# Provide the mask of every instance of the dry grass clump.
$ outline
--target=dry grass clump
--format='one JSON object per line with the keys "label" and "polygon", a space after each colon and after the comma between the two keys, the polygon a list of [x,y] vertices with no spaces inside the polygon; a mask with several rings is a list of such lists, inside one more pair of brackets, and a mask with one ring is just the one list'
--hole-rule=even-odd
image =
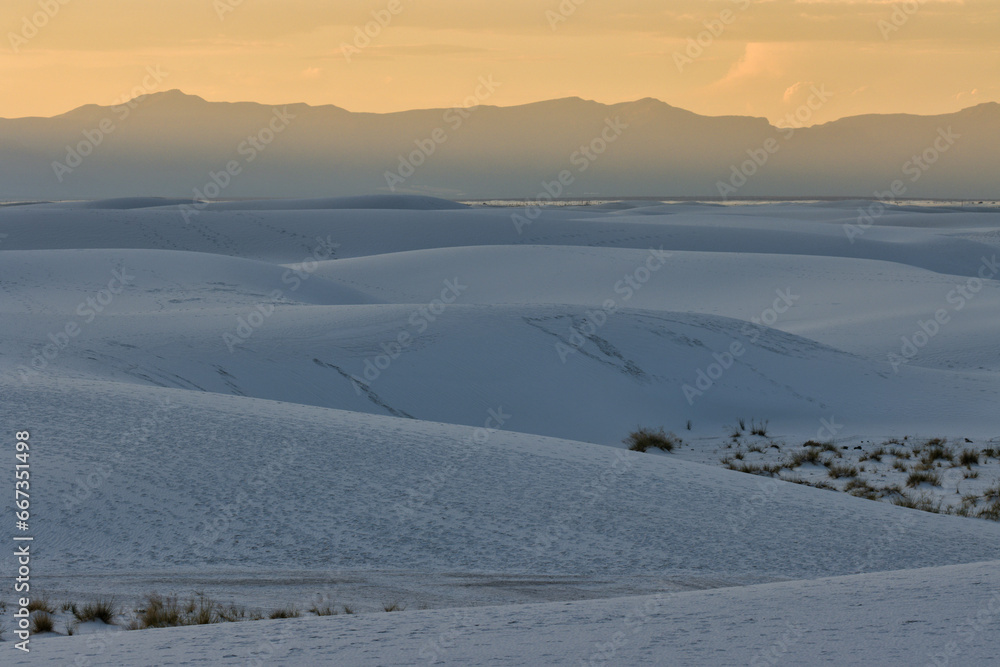
{"label": "dry grass clump", "polygon": [[108,625],[113,625],[118,613],[118,609],[113,597],[109,598],[101,598],[92,602],[87,603],[80,607],[74,604],[70,606],[70,610],[77,621],[82,623],[99,621]]}
{"label": "dry grass clump", "polygon": [[54,632],[54,620],[52,616],[48,611],[40,610],[33,613],[31,619],[30,634],[37,634],[50,632]]}
{"label": "dry grass clump", "polygon": [[681,439],[673,433],[667,433],[661,428],[655,431],[651,429],[642,427],[629,434],[623,441],[627,445],[631,451],[646,452],[651,448],[659,449],[663,451],[669,452],[682,443]]}

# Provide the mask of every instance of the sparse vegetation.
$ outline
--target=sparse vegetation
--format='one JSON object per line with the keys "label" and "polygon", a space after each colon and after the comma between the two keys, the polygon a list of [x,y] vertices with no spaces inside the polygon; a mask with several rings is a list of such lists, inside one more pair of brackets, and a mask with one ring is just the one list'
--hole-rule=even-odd
{"label": "sparse vegetation", "polygon": [[753,463],[747,463],[731,463],[728,465],[729,469],[744,473],[766,476],[773,476],[778,474],[783,469],[782,465],[775,464]]}
{"label": "sparse vegetation", "polygon": [[979,452],[971,449],[964,449],[959,456],[959,464],[971,468],[971,466],[979,464]]}
{"label": "sparse vegetation", "polygon": [[268,618],[272,619],[280,619],[297,618],[301,616],[301,612],[296,608],[290,606],[272,611]]}
{"label": "sparse vegetation", "polygon": [[42,598],[30,599],[27,608],[29,612],[33,612],[40,611],[45,612],[51,615],[56,613],[54,608],[45,597]]}
{"label": "sparse vegetation", "polygon": [[896,505],[927,512],[940,513],[941,509],[941,505],[940,500],[936,502],[925,494],[915,497],[902,490],[892,502]]}
{"label": "sparse vegetation", "polygon": [[[234,605],[224,606],[219,606],[217,609],[218,619],[223,622],[240,622],[248,619],[248,613],[246,607]],[[251,618],[250,620],[255,620]]]}
{"label": "sparse vegetation", "polygon": [[197,593],[186,602],[182,604],[176,596],[161,596],[155,593],[147,594],[143,607],[135,610],[135,617],[127,626],[129,630],[197,625],[214,624],[233,619],[240,620],[241,609],[233,606],[227,608],[214,601],[203,593]]}
{"label": "sparse vegetation", "polygon": [[670,452],[676,447],[680,445],[681,441],[679,437],[672,433],[668,434],[661,428],[655,431],[648,428],[640,428],[631,433],[623,442],[628,445],[630,451],[646,452],[651,448],[659,449],[663,451]]}
{"label": "sparse vegetation", "polygon": [[856,478],[859,472],[857,467],[844,464],[830,463],[828,466],[828,474],[832,479],[847,478]]}
{"label": "sparse vegetation", "polygon": [[939,474],[929,471],[919,471],[915,470],[908,475],[906,482],[906,486],[913,489],[921,484],[927,483],[933,486],[941,486],[941,479]]}
{"label": "sparse vegetation", "polygon": [[317,605],[313,605],[309,611],[317,616],[334,616],[338,613],[334,607],[329,604],[326,604],[322,606]]}
{"label": "sparse vegetation", "polygon": [[760,422],[756,422],[756,420],[752,420],[751,425],[751,434],[757,436],[766,437],[768,434],[768,420],[764,420]]}
{"label": "sparse vegetation", "polygon": [[31,621],[31,633],[36,634],[45,633],[54,631],[54,620],[51,614],[48,611],[40,610],[33,613]]}
{"label": "sparse vegetation", "polygon": [[83,623],[97,621],[110,625],[114,624],[115,619],[118,614],[117,607],[113,598],[102,598],[78,607],[74,604],[70,606],[70,610],[77,621]]}
{"label": "sparse vegetation", "polygon": [[865,498],[871,500],[879,500],[881,496],[879,491],[865,480],[852,479],[847,482],[843,490],[853,496]]}
{"label": "sparse vegetation", "polygon": [[386,612],[390,612],[403,611],[405,610],[405,606],[401,606],[398,602],[392,602],[384,605],[382,609]]}

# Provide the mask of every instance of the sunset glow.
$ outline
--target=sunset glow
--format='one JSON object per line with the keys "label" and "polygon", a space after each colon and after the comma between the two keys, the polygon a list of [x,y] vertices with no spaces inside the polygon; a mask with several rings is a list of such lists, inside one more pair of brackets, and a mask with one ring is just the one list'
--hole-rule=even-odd
{"label": "sunset glow", "polygon": [[705,115],[761,115],[776,123],[805,101],[812,85],[826,86],[834,97],[811,122],[867,113],[945,113],[1000,98],[1000,3],[990,0],[933,0],[893,3],[882,0],[564,0],[512,0],[486,3],[463,0],[310,1],[306,0],[9,0],[0,7],[3,47],[0,53],[0,117],[51,116],[85,104],[114,104],[142,85],[148,67],[160,67],[166,74],[160,89],[179,89],[214,101],[331,104],[353,111],[385,112],[457,105],[474,93],[480,76],[491,76],[502,85],[486,103],[507,106],[573,95],[609,103],[652,97]]}

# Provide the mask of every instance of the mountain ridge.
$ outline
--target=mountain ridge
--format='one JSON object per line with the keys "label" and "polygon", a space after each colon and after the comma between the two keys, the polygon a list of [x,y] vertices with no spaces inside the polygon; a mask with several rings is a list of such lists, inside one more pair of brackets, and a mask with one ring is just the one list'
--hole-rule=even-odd
{"label": "mountain ridge", "polygon": [[[998,195],[994,174],[1000,170],[1000,105],[991,102],[943,115],[869,114],[807,127],[780,127],[754,116],[703,116],[650,97],[610,105],[575,97],[504,107],[490,105],[414,110],[384,114],[349,111],[333,105],[267,105],[255,102],[213,102],[174,89],[111,106],[85,105],[53,118],[0,119],[0,199],[102,199],[146,194],[190,198],[212,181],[221,179],[219,198],[264,197],[305,198],[395,193],[458,198],[537,198],[546,196],[795,196],[869,197],[900,180],[906,187],[905,197],[992,198]],[[911,169],[926,156],[929,168]],[[942,145],[942,133],[953,140]],[[218,177],[228,167],[235,173]]]}

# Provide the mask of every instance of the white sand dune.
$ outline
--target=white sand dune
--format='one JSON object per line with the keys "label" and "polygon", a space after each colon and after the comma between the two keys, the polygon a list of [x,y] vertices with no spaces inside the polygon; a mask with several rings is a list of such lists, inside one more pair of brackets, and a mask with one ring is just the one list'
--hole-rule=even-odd
{"label": "white sand dune", "polygon": [[[0,401],[11,428],[31,430],[34,564],[39,589],[74,597],[116,593],[133,605],[147,585],[183,595],[196,585],[224,599],[279,606],[310,589],[370,613],[391,596],[410,606],[403,614],[303,619],[93,636],[36,638],[30,660],[61,665],[83,657],[95,664],[243,664],[255,658],[282,664],[411,664],[435,659],[454,664],[722,664],[917,663],[954,648],[950,664],[990,664],[998,649],[993,635],[963,626],[985,608],[994,617],[1000,526],[996,522],[928,513],[701,464],[738,417],[769,419],[774,442],[915,435],[995,440],[1000,366],[994,331],[1000,298],[991,262],[1000,249],[1000,213],[894,207],[851,242],[845,232],[865,202],[727,207],[694,204],[547,208],[519,231],[511,217],[524,209],[467,207],[425,197],[213,203],[186,220],[177,201],[148,199],[0,207]],[[627,452],[620,441],[635,425],[666,426],[689,440],[675,456]],[[923,341],[906,363],[892,365],[905,339]],[[0,576],[14,575],[10,558],[0,560]],[[927,333],[939,310],[948,316]]]}

